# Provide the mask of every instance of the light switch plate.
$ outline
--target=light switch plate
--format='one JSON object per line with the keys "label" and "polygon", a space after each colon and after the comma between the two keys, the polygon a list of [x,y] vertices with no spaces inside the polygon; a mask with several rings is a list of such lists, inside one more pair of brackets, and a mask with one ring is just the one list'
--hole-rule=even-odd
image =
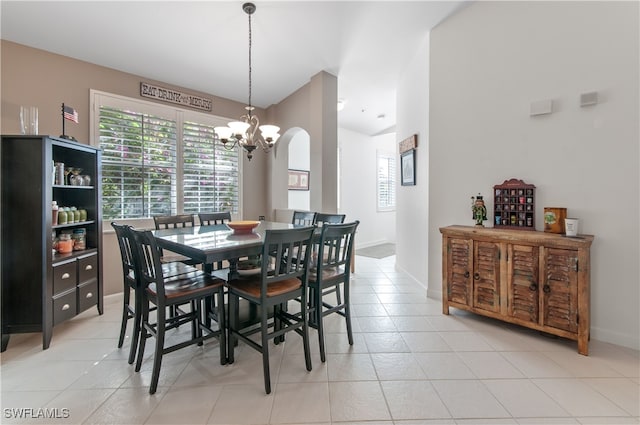
{"label": "light switch plate", "polygon": [[587,93],[582,93],[580,96],[580,106],[582,107],[597,104],[598,102],[598,93],[596,92],[589,92]]}
{"label": "light switch plate", "polygon": [[543,100],[532,102],[530,106],[530,116],[534,116],[539,115],[548,114],[552,113],[552,103],[553,103],[551,99],[546,99],[548,100]]}

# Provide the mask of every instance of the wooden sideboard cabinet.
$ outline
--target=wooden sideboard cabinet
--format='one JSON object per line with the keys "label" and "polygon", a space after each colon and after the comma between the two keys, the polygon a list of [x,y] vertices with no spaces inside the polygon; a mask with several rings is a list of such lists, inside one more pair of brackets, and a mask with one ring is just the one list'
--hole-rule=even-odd
{"label": "wooden sideboard cabinet", "polygon": [[542,232],[486,228],[471,226],[447,226],[439,229],[442,235],[442,291],[443,313],[449,315],[449,308],[454,307],[577,341],[579,354],[587,355],[590,325],[590,247],[594,238],[590,235],[581,235],[574,237]]}
{"label": "wooden sideboard cabinet", "polygon": [[[6,349],[11,333],[42,332],[43,348],[49,348],[54,326],[96,305],[99,314],[103,314],[103,304],[101,206],[101,185],[100,150],[87,145],[55,137],[34,135],[15,136],[3,135],[1,146],[1,250],[2,352]],[[53,240],[63,233],[83,234],[85,242],[69,253],[58,253],[53,248]],[[56,223],[53,218],[52,200],[59,205],[83,209],[87,213],[72,222]],[[54,173],[54,163],[62,163],[77,170],[82,169],[81,175],[90,176],[79,185],[80,179],[67,179]]]}

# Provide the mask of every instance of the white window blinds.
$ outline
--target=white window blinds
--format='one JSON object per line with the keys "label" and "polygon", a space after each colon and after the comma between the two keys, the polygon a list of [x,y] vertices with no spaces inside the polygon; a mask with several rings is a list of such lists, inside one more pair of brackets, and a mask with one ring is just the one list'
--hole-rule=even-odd
{"label": "white window blinds", "polygon": [[170,214],[176,210],[176,148],[177,144],[176,123],[162,118],[130,111],[102,106],[100,110],[100,145],[102,152],[103,216],[107,219],[141,218],[156,215]]}
{"label": "white window blinds", "polygon": [[183,128],[183,159],[184,213],[196,213],[200,211],[229,211],[235,213],[239,210],[239,194],[237,189],[239,184],[238,161],[238,153],[236,149],[230,151],[223,148],[220,143],[213,144],[213,126],[208,126],[192,122],[185,122]]}
{"label": "white window blinds", "polygon": [[394,155],[379,151],[377,154],[377,211],[391,211],[395,210],[396,203],[396,199],[395,195],[396,191],[395,185],[396,175],[396,160]]}
{"label": "white window blinds", "polygon": [[221,145],[213,143],[213,128],[225,121],[221,118],[125,98],[97,93],[94,97],[96,134],[102,153],[103,216],[105,220],[147,218],[157,215],[222,211],[238,214],[241,206],[238,149],[227,151]]}

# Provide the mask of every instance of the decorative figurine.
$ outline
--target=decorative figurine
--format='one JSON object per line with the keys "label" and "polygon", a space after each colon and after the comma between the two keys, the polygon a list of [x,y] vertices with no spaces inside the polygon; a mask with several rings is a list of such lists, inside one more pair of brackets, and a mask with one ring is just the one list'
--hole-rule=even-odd
{"label": "decorative figurine", "polygon": [[480,193],[475,197],[471,196],[472,202],[472,207],[473,217],[476,222],[476,226],[484,227],[483,222],[485,220],[487,220],[487,210],[484,203],[483,197]]}

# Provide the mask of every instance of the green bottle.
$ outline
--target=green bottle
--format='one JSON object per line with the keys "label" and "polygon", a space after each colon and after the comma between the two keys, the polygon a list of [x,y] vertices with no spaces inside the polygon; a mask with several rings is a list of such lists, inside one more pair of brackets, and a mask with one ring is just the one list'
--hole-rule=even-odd
{"label": "green bottle", "polygon": [[59,225],[66,224],[68,219],[67,213],[64,208],[59,208],[58,213],[58,223]]}

